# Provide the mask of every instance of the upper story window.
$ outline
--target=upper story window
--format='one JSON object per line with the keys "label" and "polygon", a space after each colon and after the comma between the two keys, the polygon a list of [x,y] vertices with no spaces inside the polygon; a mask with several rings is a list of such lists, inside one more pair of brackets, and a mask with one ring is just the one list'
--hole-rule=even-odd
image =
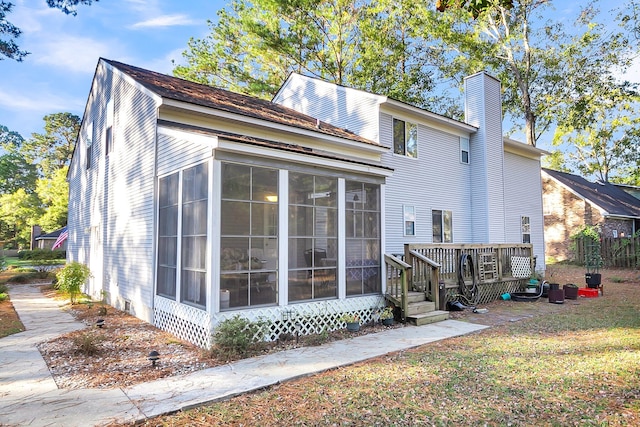
{"label": "upper story window", "polygon": [[105,135],[105,155],[109,155],[109,153],[113,151],[113,133],[114,111],[114,104],[112,99],[110,99],[107,104],[107,117]]}
{"label": "upper story window", "polygon": [[522,243],[531,243],[531,232],[530,217],[526,216],[522,216],[521,219],[522,241]]}
{"label": "upper story window", "polygon": [[393,118],[393,149],[395,154],[404,155],[408,157],[417,158],[417,124],[408,122],[398,119]]}
{"label": "upper story window", "polygon": [[432,210],[432,229],[433,243],[453,243],[452,234],[452,212],[445,210]]}
{"label": "upper story window", "polygon": [[469,138],[460,137],[460,162],[465,164],[469,164]]}
{"label": "upper story window", "polygon": [[87,170],[91,168],[93,159],[92,160],[93,154],[93,122],[91,122],[87,125],[86,132],[85,140],[86,150],[86,168]]}

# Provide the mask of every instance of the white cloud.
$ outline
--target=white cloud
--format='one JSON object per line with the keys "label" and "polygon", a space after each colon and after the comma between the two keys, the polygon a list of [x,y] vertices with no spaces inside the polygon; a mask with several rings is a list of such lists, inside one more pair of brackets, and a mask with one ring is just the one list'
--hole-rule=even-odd
{"label": "white cloud", "polygon": [[163,15],[155,17],[142,21],[136,23],[131,26],[132,29],[151,28],[165,27],[194,25],[200,23],[194,20],[183,14],[175,14],[173,15]]}
{"label": "white cloud", "polygon": [[29,94],[23,90],[10,91],[0,88],[0,107],[13,111],[40,112],[48,113],[58,111],[81,110],[86,101],[79,99],[71,99],[54,94],[49,92],[35,91]]}
{"label": "white cloud", "polygon": [[33,51],[33,60],[38,63],[48,65],[76,73],[88,73],[93,74],[99,57],[104,57],[111,58],[122,55],[119,47],[119,43],[105,40],[97,40],[86,37],[81,37],[66,35],[53,36],[42,42]]}

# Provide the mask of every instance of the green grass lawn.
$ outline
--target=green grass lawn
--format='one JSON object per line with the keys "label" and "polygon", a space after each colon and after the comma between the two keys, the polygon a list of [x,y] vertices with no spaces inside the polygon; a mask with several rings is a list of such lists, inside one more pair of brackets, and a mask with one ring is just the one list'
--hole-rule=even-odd
{"label": "green grass lawn", "polygon": [[6,257],[5,259],[7,267],[15,267],[13,268],[28,267],[38,265],[63,265],[66,263],[66,259],[50,260],[23,260],[16,257]]}
{"label": "green grass lawn", "polygon": [[539,316],[491,328],[474,334],[433,343],[408,351],[389,355],[355,365],[290,382],[264,390],[150,421],[146,425],[287,425],[314,426],[318,425],[347,426],[475,426],[479,425],[498,426],[613,426],[640,425],[640,282],[607,284],[605,297],[578,300],[579,304],[565,305],[559,315]]}

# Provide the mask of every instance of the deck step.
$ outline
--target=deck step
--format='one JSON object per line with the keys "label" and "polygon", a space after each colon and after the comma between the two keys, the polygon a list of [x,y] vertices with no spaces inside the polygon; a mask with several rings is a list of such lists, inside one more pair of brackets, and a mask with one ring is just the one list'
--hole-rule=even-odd
{"label": "deck step", "polygon": [[420,326],[446,320],[449,318],[449,311],[436,310],[438,311],[432,311],[428,313],[417,314],[412,316],[407,316],[407,321],[417,326]]}
{"label": "deck step", "polygon": [[[425,300],[425,294],[422,292],[409,291],[407,295],[407,302],[410,303],[416,302],[420,302]],[[401,295],[395,295],[389,294],[388,296],[399,302],[400,300],[401,302]]]}
{"label": "deck step", "polygon": [[430,301],[424,301],[419,302],[413,302],[408,304],[407,312],[406,315],[407,317],[426,313],[431,312],[435,310],[435,303]]}

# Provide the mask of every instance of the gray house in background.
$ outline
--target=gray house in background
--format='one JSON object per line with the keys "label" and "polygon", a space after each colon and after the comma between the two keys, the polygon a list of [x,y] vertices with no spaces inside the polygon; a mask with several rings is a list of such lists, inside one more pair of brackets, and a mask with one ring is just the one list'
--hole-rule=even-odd
{"label": "gray house in background", "polygon": [[[269,321],[272,339],[283,333],[317,333],[337,327],[341,313],[356,312],[365,323],[385,301],[384,254],[400,251],[404,242],[479,243],[531,243],[543,254],[540,150],[501,137],[500,82],[482,72],[467,79],[467,121],[461,122],[383,97],[303,78],[295,96],[291,80],[286,82],[274,103],[187,81],[110,60],[99,59],[69,171],[68,260],[88,264],[94,276],[86,285],[86,292],[99,298],[104,291],[109,303],[196,344],[206,347],[212,327],[234,315]],[[306,87],[319,95],[306,101],[323,109],[305,111]],[[332,104],[331,94],[344,103]]]}

